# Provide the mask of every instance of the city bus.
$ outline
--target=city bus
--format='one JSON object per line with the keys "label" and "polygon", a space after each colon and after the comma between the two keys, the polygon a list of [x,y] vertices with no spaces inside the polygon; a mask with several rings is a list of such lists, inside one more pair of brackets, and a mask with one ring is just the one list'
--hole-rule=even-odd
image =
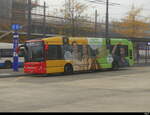
{"label": "city bus", "polygon": [[79,37],[49,37],[51,38],[46,38],[35,40],[30,40],[25,42],[24,46],[25,52],[25,56],[24,71],[25,73],[36,74],[47,74],[58,73],[73,74],[74,72],[87,71],[94,71],[104,69],[116,69],[124,67],[132,66],[134,63],[133,50],[133,46],[132,42],[126,39],[111,39],[109,42],[109,47],[108,49],[107,40],[104,38],[99,38]]}
{"label": "city bus", "polygon": [[[6,69],[11,68],[12,68],[13,62],[13,44],[9,43],[0,43],[0,68],[8,68]],[[19,61],[19,66],[22,67],[23,67],[24,60],[24,56],[20,54],[25,50],[21,49],[19,55],[20,56]]]}

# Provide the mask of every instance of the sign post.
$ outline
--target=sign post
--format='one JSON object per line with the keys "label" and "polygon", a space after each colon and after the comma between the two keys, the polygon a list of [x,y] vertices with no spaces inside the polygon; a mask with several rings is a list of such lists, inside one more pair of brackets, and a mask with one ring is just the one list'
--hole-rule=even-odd
{"label": "sign post", "polygon": [[13,37],[13,69],[14,71],[18,71],[19,63],[19,57],[17,51],[17,49],[19,45],[19,36],[17,32],[14,32]]}
{"label": "sign post", "polygon": [[18,30],[22,27],[18,24],[13,24],[12,27],[13,31],[14,29],[13,38],[13,69],[16,73],[17,72],[19,71],[18,67],[19,69],[19,58],[18,54],[17,49],[19,46],[19,37]]}

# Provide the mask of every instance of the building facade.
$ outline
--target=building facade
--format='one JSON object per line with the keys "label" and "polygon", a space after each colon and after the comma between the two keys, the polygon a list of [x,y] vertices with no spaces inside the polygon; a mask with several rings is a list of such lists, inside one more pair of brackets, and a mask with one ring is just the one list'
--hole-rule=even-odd
{"label": "building facade", "polygon": [[25,23],[26,19],[26,14],[27,4],[27,0],[0,0],[0,29],[8,30],[7,29],[9,28],[11,24],[16,23],[21,24]]}

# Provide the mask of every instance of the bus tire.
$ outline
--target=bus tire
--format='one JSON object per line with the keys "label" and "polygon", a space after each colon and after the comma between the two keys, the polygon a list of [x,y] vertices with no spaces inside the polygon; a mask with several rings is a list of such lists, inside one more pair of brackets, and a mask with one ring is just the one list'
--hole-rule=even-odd
{"label": "bus tire", "polygon": [[7,69],[13,68],[12,67],[12,62],[10,61],[5,61],[4,67]]}
{"label": "bus tire", "polygon": [[68,65],[65,65],[64,69],[64,73],[65,75],[69,75],[73,74],[73,66],[70,64],[66,64]]}

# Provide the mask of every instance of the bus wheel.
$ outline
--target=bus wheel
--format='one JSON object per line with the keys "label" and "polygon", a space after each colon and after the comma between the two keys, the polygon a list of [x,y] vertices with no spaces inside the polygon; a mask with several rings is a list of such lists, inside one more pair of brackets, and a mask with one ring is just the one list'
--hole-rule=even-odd
{"label": "bus wheel", "polygon": [[5,66],[6,69],[8,69],[12,67],[12,65],[11,61],[6,61],[4,66]]}
{"label": "bus wheel", "polygon": [[65,75],[69,75],[73,74],[73,68],[71,64],[67,64],[64,68],[64,73]]}

